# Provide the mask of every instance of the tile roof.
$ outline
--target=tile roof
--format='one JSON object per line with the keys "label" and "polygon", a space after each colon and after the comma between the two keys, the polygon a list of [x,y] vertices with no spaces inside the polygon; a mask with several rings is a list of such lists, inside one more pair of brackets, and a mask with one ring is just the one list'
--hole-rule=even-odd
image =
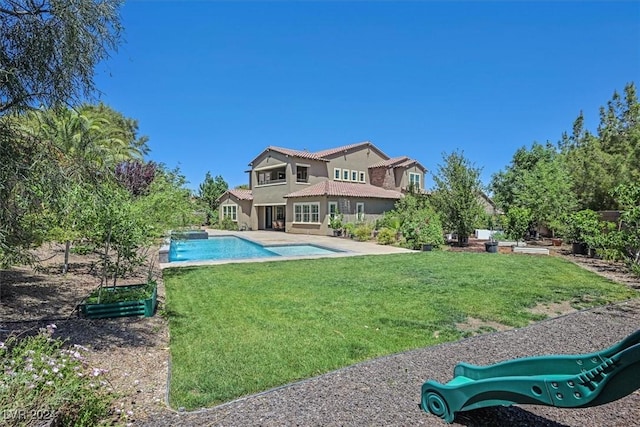
{"label": "tile roof", "polygon": [[370,141],[364,141],[362,142],[356,143],[342,146],[323,150],[315,152],[314,154],[322,158],[328,156],[346,151],[355,148],[362,146],[374,146]]}
{"label": "tile roof", "polygon": [[332,180],[328,180],[313,185],[298,191],[290,193],[284,196],[286,198],[307,197],[328,196],[356,197],[363,198],[399,199],[403,197],[402,193],[367,184],[337,182]]}
{"label": "tile roof", "polygon": [[398,156],[400,157],[395,157],[385,160],[376,163],[369,166],[369,168],[388,167],[388,168],[397,166],[401,163],[411,160],[406,156]]}
{"label": "tile roof", "polygon": [[316,153],[314,153],[304,150],[297,150],[285,148],[284,147],[268,146],[267,151],[272,150],[270,151],[275,151],[286,155],[296,157],[317,160],[325,160]]}
{"label": "tile roof", "polygon": [[409,167],[413,165],[417,165],[426,171],[426,168],[422,165],[416,160],[405,156],[399,156],[370,165],[369,168],[384,168]]}
{"label": "tile roof", "polygon": [[364,147],[368,147],[374,150],[382,157],[386,159],[372,165],[368,168],[388,167],[386,168],[401,167],[407,167],[416,164],[426,171],[426,169],[418,161],[405,156],[390,158],[373,144],[369,141],[363,141],[357,143],[345,145],[338,147],[312,152],[305,150],[298,150],[275,146],[269,146],[248,165],[252,166],[256,159],[265,153],[270,151],[274,151],[288,156],[300,158],[327,162],[330,160],[328,157],[346,152],[355,148]]}
{"label": "tile roof", "polygon": [[419,162],[416,160],[408,158],[404,161],[399,164],[395,166],[399,167],[408,167]]}
{"label": "tile roof", "polygon": [[252,191],[247,189],[230,189],[222,195],[221,195],[219,199],[225,194],[229,193],[235,197],[240,200],[253,200],[253,198]]}

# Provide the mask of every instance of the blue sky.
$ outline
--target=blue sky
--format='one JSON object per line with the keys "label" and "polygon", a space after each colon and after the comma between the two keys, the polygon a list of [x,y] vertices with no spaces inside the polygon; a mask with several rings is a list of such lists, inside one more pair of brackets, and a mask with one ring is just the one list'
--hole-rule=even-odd
{"label": "blue sky", "polygon": [[599,108],[630,81],[640,85],[640,2],[572,2],[296,1],[132,1],[126,2],[121,11],[125,32],[123,45],[97,69],[96,84],[102,93],[99,99],[129,117],[139,120],[141,134],[150,136],[151,160],[179,167],[190,182],[189,187],[196,189],[207,171],[222,176],[232,187],[248,182],[248,163],[268,145],[313,151],[369,140],[390,156],[407,155],[420,161],[429,170],[426,182],[430,188],[443,154],[459,149],[481,170],[483,183],[508,164],[517,148],[549,140],[555,143],[583,109],[588,129],[596,131]]}

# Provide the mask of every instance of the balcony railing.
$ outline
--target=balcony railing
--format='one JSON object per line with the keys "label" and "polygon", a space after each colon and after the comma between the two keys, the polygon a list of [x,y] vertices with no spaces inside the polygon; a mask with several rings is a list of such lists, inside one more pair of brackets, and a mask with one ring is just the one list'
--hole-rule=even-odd
{"label": "balcony railing", "polygon": [[286,183],[286,178],[282,178],[284,179],[274,179],[266,180],[268,179],[263,180],[259,180],[257,185],[264,185],[273,184]]}

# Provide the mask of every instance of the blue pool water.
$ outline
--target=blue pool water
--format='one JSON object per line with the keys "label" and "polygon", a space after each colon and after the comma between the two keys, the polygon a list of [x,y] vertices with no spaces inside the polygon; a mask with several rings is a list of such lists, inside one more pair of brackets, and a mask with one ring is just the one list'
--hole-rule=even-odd
{"label": "blue pool water", "polygon": [[184,261],[213,260],[242,259],[287,256],[322,255],[335,253],[338,252],[312,245],[281,245],[265,247],[247,240],[233,236],[216,236],[208,239],[196,240],[172,240],[169,249],[169,262]]}

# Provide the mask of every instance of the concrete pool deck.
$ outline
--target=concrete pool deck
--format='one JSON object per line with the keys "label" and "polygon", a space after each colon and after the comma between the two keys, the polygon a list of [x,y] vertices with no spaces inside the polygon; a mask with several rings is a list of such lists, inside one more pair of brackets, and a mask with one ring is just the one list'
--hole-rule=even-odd
{"label": "concrete pool deck", "polygon": [[309,255],[238,259],[214,260],[186,261],[166,263],[160,263],[160,268],[190,266],[213,265],[231,263],[254,262],[270,262],[297,259],[304,259],[369,255],[379,255],[399,253],[408,253],[417,252],[408,249],[378,244],[374,242],[361,242],[348,238],[284,233],[279,231],[266,231],[262,230],[252,231],[228,231],[212,229],[206,229],[210,237],[217,236],[227,236],[231,235],[246,239],[265,246],[295,244],[310,244],[329,249],[341,251],[333,254],[323,255]]}

